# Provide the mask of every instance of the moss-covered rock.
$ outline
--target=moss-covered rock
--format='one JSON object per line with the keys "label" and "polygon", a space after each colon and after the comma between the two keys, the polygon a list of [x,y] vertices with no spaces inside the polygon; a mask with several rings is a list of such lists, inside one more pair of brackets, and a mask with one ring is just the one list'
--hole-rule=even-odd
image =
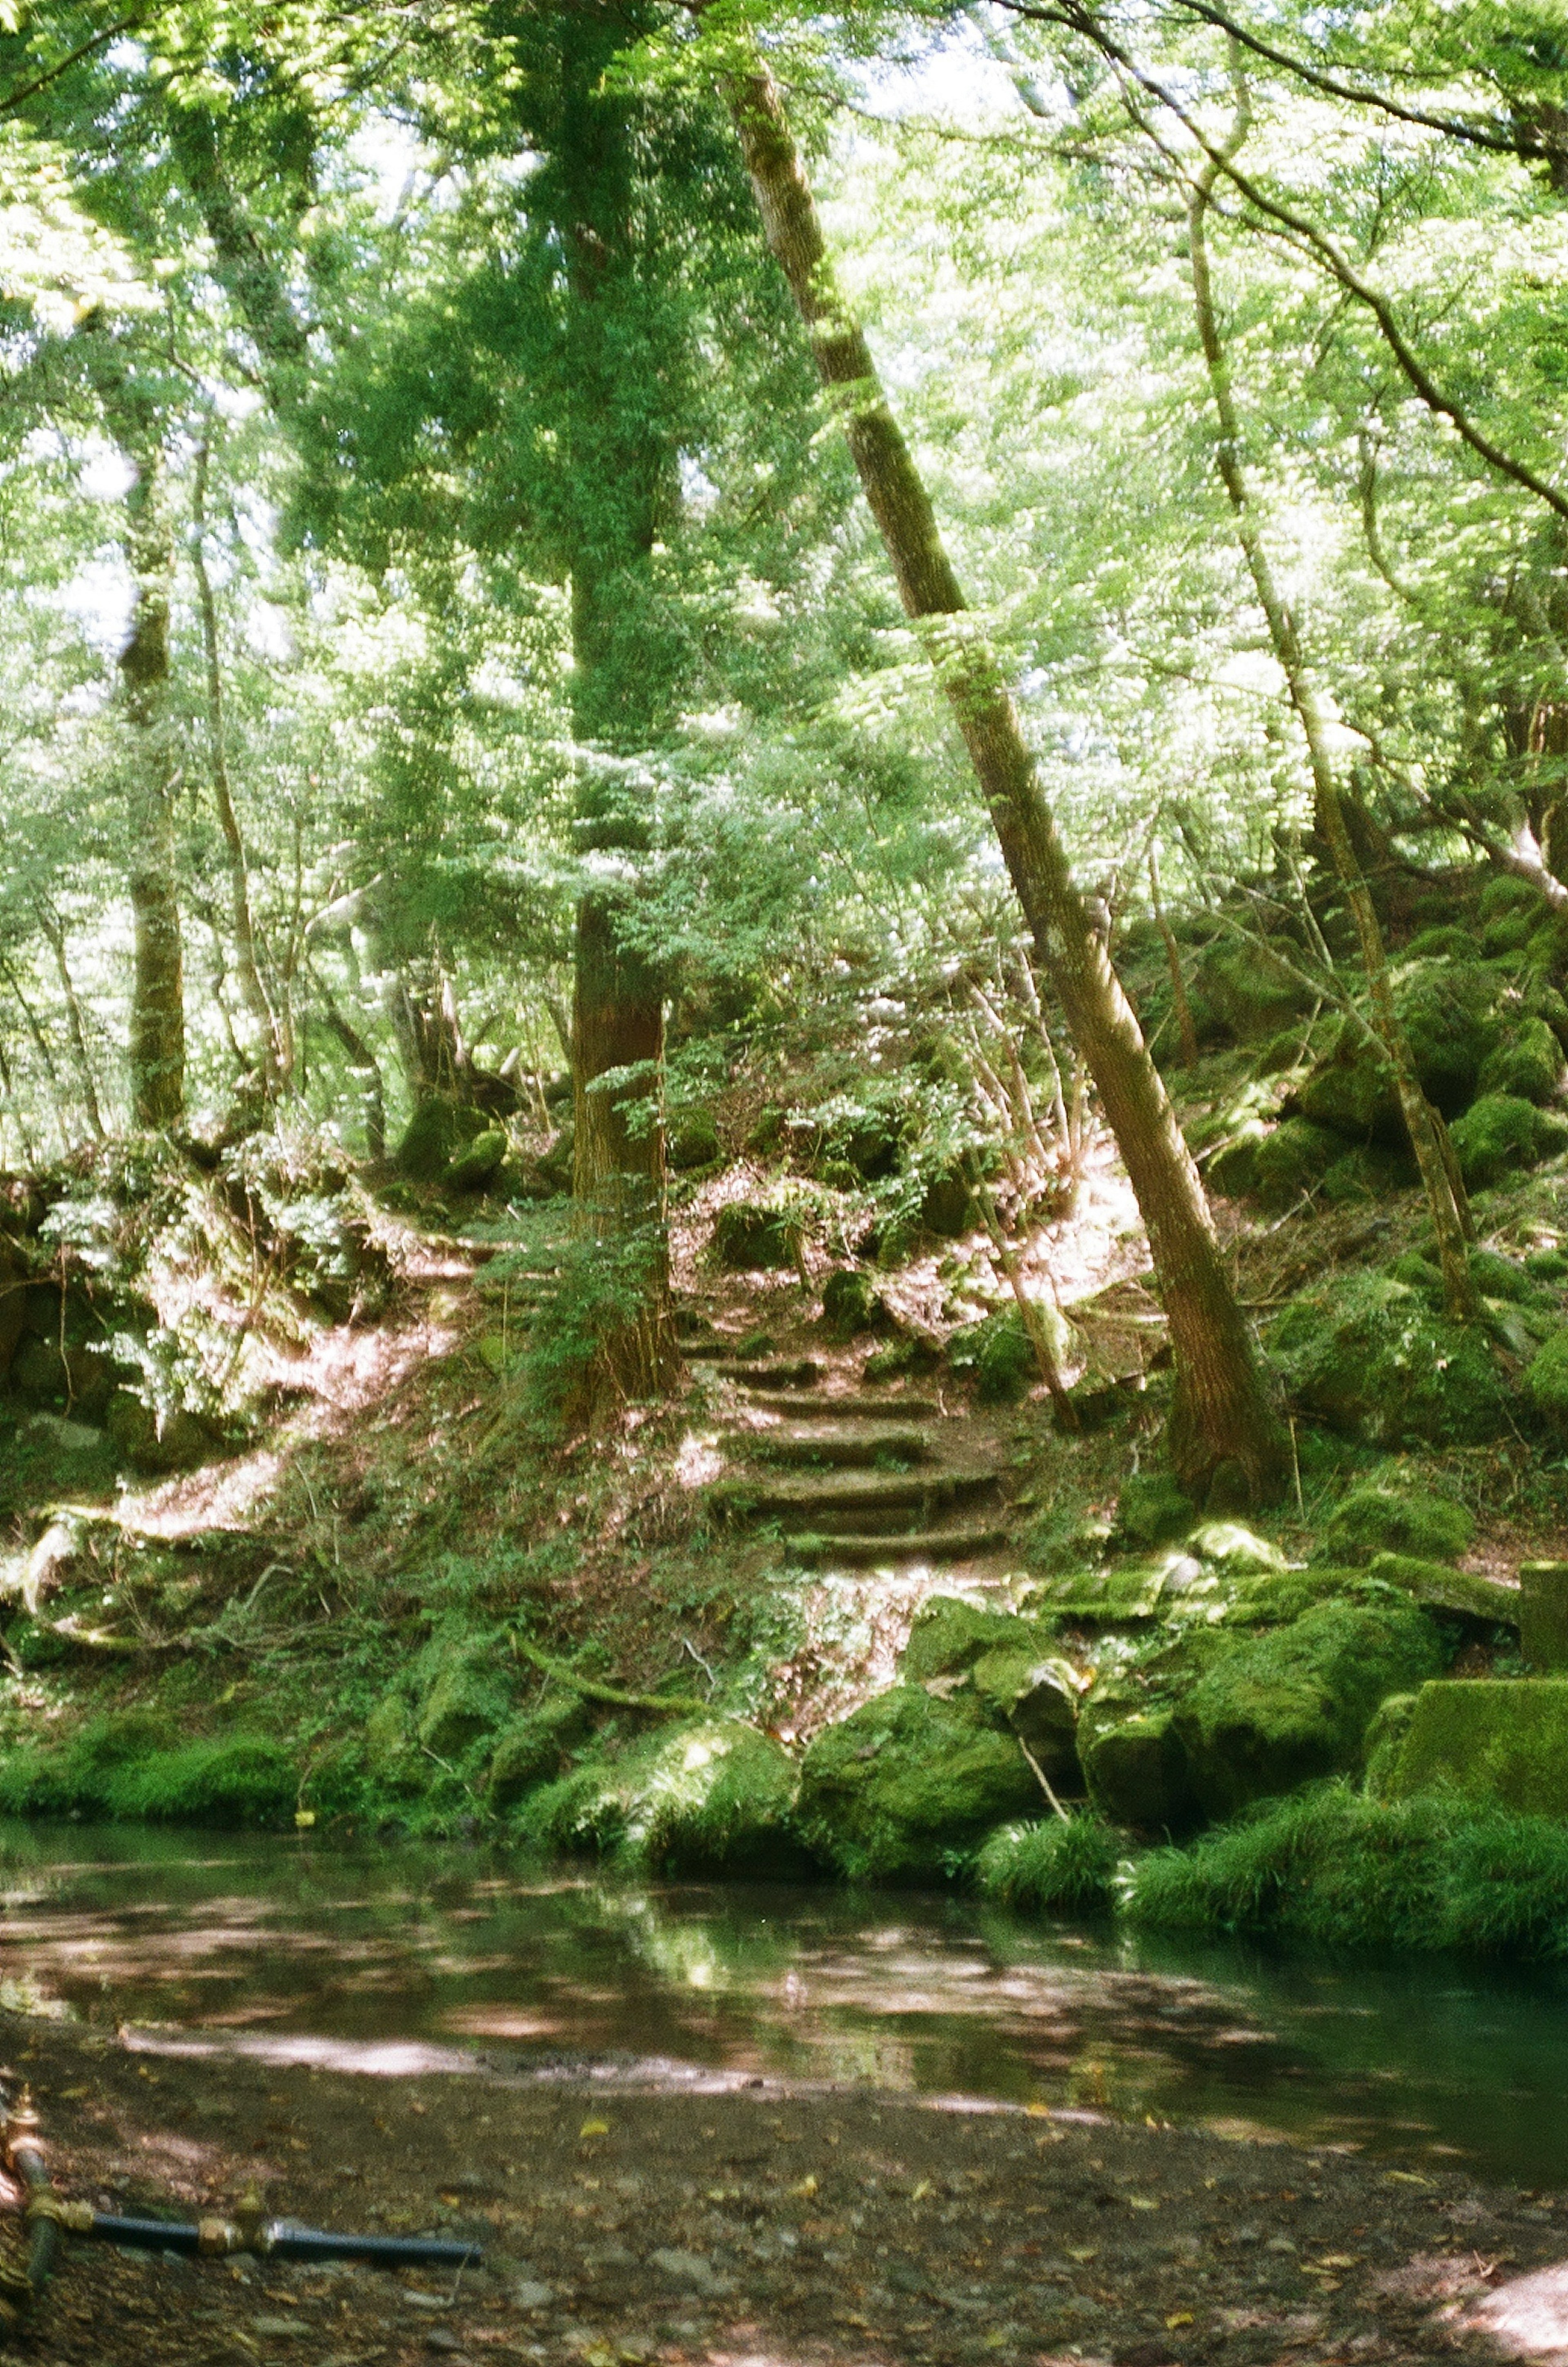
{"label": "moss-covered rock", "polygon": [[1202,995],[1239,1043],[1261,1043],[1278,1035],[1291,1019],[1312,1009],[1314,999],[1312,990],[1284,959],[1258,945],[1221,936],[1206,948],[1197,967],[1196,980]]}
{"label": "moss-covered rock", "polygon": [[717,1719],[660,1729],[641,1738],[617,1758],[592,1761],[527,1796],[518,1824],[525,1837],[546,1848],[607,1856],[626,1868],[650,1872],[709,1872],[732,1874],[791,1876],[800,1873],[805,1860],[792,1821],[797,1786],[795,1763],[773,1738],[744,1724]]}
{"label": "moss-covered rock", "polygon": [[984,1722],[972,1701],[939,1699],[919,1684],[901,1684],[816,1738],[803,1760],[796,1821],[803,1839],[820,1860],[852,1879],[916,1880],[939,1877],[996,1825],[1038,1812],[1039,1786],[1015,1738]]}
{"label": "moss-covered rock", "polygon": [[1540,1287],[1521,1266],[1495,1250],[1477,1246],[1467,1252],[1468,1268],[1481,1295],[1504,1303],[1528,1304],[1540,1298]]}
{"label": "moss-covered rock", "polygon": [[1558,1099],[1565,1079],[1563,1050],[1551,1026],[1540,1017],[1526,1017],[1512,1031],[1506,1040],[1490,1054],[1480,1070],[1478,1082],[1482,1094],[1499,1093],[1522,1098],[1540,1106]]}
{"label": "moss-covered rock", "polygon": [[670,1126],[667,1136],[667,1155],[671,1167],[678,1172],[686,1172],[716,1163],[723,1156],[723,1148],[717,1129],[711,1116],[702,1111],[687,1111],[679,1115]]}
{"label": "moss-covered rock", "polygon": [[429,1682],[419,1709],[415,1729],[419,1745],[443,1761],[459,1759],[479,1738],[494,1732],[507,1718],[512,1706],[513,1690],[510,1671],[500,1669],[492,1648],[478,1645],[455,1648],[442,1658]]}
{"label": "moss-covered rock", "polygon": [[1095,1809],[1117,1825],[1152,1833],[1186,1831],[1197,1819],[1200,1812],[1185,1750],[1168,1703],[1132,1708],[1115,1697],[1097,1703],[1091,1698],[1079,1721],[1078,1751],[1089,1797]]}
{"label": "moss-covered rock", "polygon": [[1419,1178],[1413,1160],[1393,1148],[1375,1144],[1356,1146],[1337,1159],[1321,1177],[1320,1196],[1330,1206],[1381,1202],[1412,1187]]}
{"label": "moss-covered rock", "polygon": [[1303,1115],[1286,1118],[1258,1143],[1253,1163],[1252,1188],[1254,1195],[1265,1208],[1285,1210],[1316,1187],[1346,1150],[1343,1137]]}
{"label": "moss-covered rock", "polygon": [[794,1227],[782,1210],[739,1200],[721,1206],[715,1218],[712,1239],[715,1256],[721,1266],[733,1271],[785,1268],[795,1263],[797,1237]]}
{"label": "moss-covered rock", "polygon": [[1384,1551],[1373,1556],[1366,1576],[1376,1584],[1393,1587],[1427,1608],[1450,1611],[1494,1625],[1519,1625],[1520,1591],[1490,1579],[1414,1556]]}
{"label": "moss-covered rock", "polygon": [[476,1138],[491,1129],[491,1122],[483,1111],[441,1095],[431,1095],[417,1104],[393,1156],[398,1172],[414,1182],[435,1184],[446,1177],[452,1162]]}
{"label": "moss-covered rock", "polygon": [[1411,1555],[1432,1560],[1456,1559],[1467,1550],[1473,1537],[1473,1523],[1462,1506],[1418,1489],[1399,1489],[1370,1481],[1353,1489],[1338,1502],[1325,1529],[1316,1558],[1363,1567],[1382,1551]]}
{"label": "moss-covered rock", "polygon": [[1123,1481],[1117,1503],[1114,1533],[1117,1539],[1148,1548],[1169,1543],[1185,1536],[1193,1525],[1196,1507],[1170,1475],[1156,1473],[1134,1473]]}
{"label": "moss-covered rock", "polygon": [[561,1776],[566,1752],[587,1738],[592,1729],[588,1706],[581,1694],[565,1686],[549,1688],[529,1711],[509,1722],[498,1735],[486,1783],[491,1805],[498,1808],[509,1807],[531,1790]]}
{"label": "moss-covered rock", "polygon": [[491,1126],[476,1135],[448,1161],[443,1180],[448,1187],[461,1191],[484,1189],[493,1182],[508,1155],[508,1138],[503,1129]]}
{"label": "moss-covered rock", "polygon": [[967,1672],[988,1653],[1010,1652],[1037,1659],[1048,1654],[1047,1632],[1035,1622],[1015,1614],[997,1612],[954,1595],[930,1595],[916,1614],[899,1665],[900,1677],[907,1682],[921,1684],[931,1679]]}
{"label": "moss-covered rock", "polygon": [[[1436,957],[1407,958],[1394,973],[1394,997],[1417,1078],[1429,1099],[1448,1116],[1464,1109],[1474,1094],[1482,1065],[1500,1042],[1501,1029],[1495,1014],[1497,978],[1480,964]],[[1342,1022],[1331,1050],[1297,1091],[1300,1114],[1355,1141],[1376,1139],[1398,1150],[1404,1148],[1404,1134],[1391,1075],[1381,1047],[1358,1021]]]}
{"label": "moss-covered rock", "polygon": [[973,1378],[977,1398],[984,1403],[1008,1403],[1021,1399],[1041,1376],[1034,1351],[1016,1308],[999,1308],[979,1322],[961,1328],[951,1336],[947,1347],[948,1363],[957,1376]]}
{"label": "moss-covered rock", "polygon": [[1472,1680],[1428,1682],[1422,1689],[1389,1784],[1390,1796],[1400,1799],[1438,1789],[1528,1814],[1568,1819],[1568,1680],[1542,1678],[1510,1681]]}
{"label": "moss-covered rock", "polygon": [[1532,1103],[1512,1094],[1495,1093],[1481,1096],[1451,1127],[1452,1142],[1464,1181],[1472,1190],[1483,1190],[1536,1164],[1560,1148],[1566,1135],[1562,1124],[1537,1109]]}
{"label": "moss-covered rock", "polygon": [[830,1337],[843,1341],[889,1328],[889,1314],[870,1276],[855,1268],[840,1268],[829,1276],[822,1294],[823,1323]]}
{"label": "moss-covered rock", "polygon": [[1207,1567],[1237,1578],[1257,1576],[1283,1571],[1289,1567],[1283,1551],[1240,1523],[1233,1521],[1219,1520],[1203,1523],[1191,1531],[1186,1540],[1186,1550]]}
{"label": "moss-covered rock", "polygon": [[1551,1333],[1529,1365],[1525,1375],[1526,1388],[1538,1410],[1559,1433],[1568,1433],[1568,1327]]}
{"label": "moss-covered rock", "polygon": [[1059,1796],[1077,1796],[1083,1787],[1075,1738],[1081,1683],[1072,1665],[1059,1657],[1004,1648],[987,1652],[975,1663],[965,1682],[972,1688],[976,1704],[987,1721],[1019,1737]]}
{"label": "moss-covered rock", "polygon": [[118,1388],[110,1398],[104,1423],[111,1444],[130,1466],[138,1471],[157,1475],[194,1468],[218,1452],[219,1439],[215,1427],[197,1413],[180,1407],[164,1410],[153,1409],[130,1389]]}
{"label": "moss-covered rock", "polygon": [[1305,1782],[1359,1766],[1363,1735],[1376,1707],[1392,1693],[1415,1690],[1443,1665],[1439,1640],[1431,1621],[1419,1609],[1325,1603],[1285,1627],[1237,1647],[1201,1678],[1177,1708],[1174,1724],[1187,1752],[1194,1790],[1207,1816],[1230,1817],[1253,1801],[1292,1790]]}
{"label": "moss-covered rock", "polygon": [[1453,1324],[1433,1309],[1424,1293],[1386,1274],[1349,1274],[1301,1296],[1284,1309],[1268,1333],[1269,1353],[1297,1409],[1350,1435],[1380,1446],[1483,1444],[1507,1430],[1509,1410],[1505,1383],[1482,1327]]}

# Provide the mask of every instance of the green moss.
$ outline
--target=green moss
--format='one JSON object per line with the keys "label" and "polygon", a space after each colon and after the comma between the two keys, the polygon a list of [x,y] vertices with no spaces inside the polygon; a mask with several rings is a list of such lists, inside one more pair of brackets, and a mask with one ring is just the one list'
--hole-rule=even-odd
{"label": "green moss", "polygon": [[1111,1908],[1121,1852],[1117,1835],[1100,1818],[1091,1813],[999,1828],[984,1845],[976,1863],[976,1880],[983,1892],[1009,1908],[1086,1914]]}
{"label": "green moss", "polygon": [[416,1722],[416,1738],[421,1747],[444,1761],[458,1759],[479,1738],[494,1732],[506,1719],[512,1708],[515,1678],[514,1667],[499,1662],[494,1644],[478,1642],[453,1647],[441,1656],[429,1676]]}
{"label": "green moss", "polygon": [[1487,1057],[1477,1080],[1483,1093],[1496,1093],[1523,1098],[1536,1104],[1546,1104],[1557,1097],[1564,1081],[1564,1061],[1562,1048],[1551,1027],[1540,1017],[1527,1017],[1513,1030],[1506,1041]]}
{"label": "green moss", "polygon": [[1558,1428],[1568,1428],[1568,1328],[1552,1333],[1529,1365],[1525,1376],[1526,1387],[1537,1409]]}
{"label": "green moss", "polygon": [[1483,1444],[1506,1431],[1509,1420],[1508,1396],[1499,1369],[1481,1327],[1454,1324],[1434,1310],[1423,1293],[1385,1274],[1348,1274],[1301,1296],[1283,1310],[1268,1333],[1269,1353],[1297,1408],[1369,1443],[1381,1445]]}
{"label": "green moss", "polygon": [[1138,1863],[1125,1886],[1125,1909],[1134,1922],[1151,1928],[1240,1933],[1314,1945],[1488,1952],[1517,1958],[1559,1956],[1568,1950],[1568,1828],[1544,1818],[1476,1808],[1452,1795],[1430,1795],[1384,1805],[1336,1784],[1324,1786],[1206,1838],[1189,1850],[1153,1852]]}
{"label": "green moss", "polygon": [[454,1159],[472,1141],[491,1128],[482,1111],[434,1095],[417,1104],[393,1157],[400,1172],[416,1182],[435,1183],[443,1179]]}
{"label": "green moss", "polygon": [[1397,1489],[1372,1482],[1352,1489],[1339,1502],[1326,1524],[1317,1557],[1356,1567],[1369,1564],[1376,1553],[1388,1551],[1437,1560],[1456,1559],[1468,1549],[1473,1535],[1473,1523],[1461,1506],[1418,1489]]}
{"label": "green moss", "polygon": [[12,1753],[0,1766],[0,1807],[13,1814],[79,1813],[128,1821],[185,1821],[222,1825],[278,1825],[291,1817],[298,1796],[298,1770],[281,1746],[267,1738],[248,1734],[172,1742],[169,1724],[152,1712],[132,1711],[93,1721],[63,1750]]}
{"label": "green moss", "polygon": [[1390,1695],[1379,1707],[1368,1727],[1364,1741],[1363,1791],[1368,1798],[1385,1803],[1391,1796],[1399,1761],[1419,1696],[1412,1692]]}
{"label": "green moss", "polygon": [[1292,1206],[1317,1185],[1344,1153],[1345,1146],[1340,1135],[1303,1116],[1289,1117],[1258,1142],[1252,1167],[1252,1193],[1266,1208],[1282,1210]]}
{"label": "green moss", "polygon": [[1173,1478],[1165,1473],[1132,1474],[1122,1484],[1117,1504],[1115,1528],[1117,1536],[1145,1547],[1170,1543],[1186,1535],[1196,1517],[1196,1508]]}
{"label": "green moss", "polygon": [[1187,1550],[1203,1564],[1235,1578],[1282,1572],[1288,1568],[1283,1552],[1238,1522],[1216,1520],[1196,1526],[1186,1540]]}
{"label": "green moss", "polygon": [[1322,1176],[1321,1196],[1331,1206],[1382,1201],[1413,1186],[1418,1178],[1413,1161],[1396,1150],[1374,1144],[1358,1146],[1337,1159]]}
{"label": "green moss", "polygon": [[1493,1624],[1518,1626],[1522,1603],[1519,1589],[1506,1587],[1495,1580],[1416,1557],[1384,1551],[1374,1555],[1367,1571],[1370,1580],[1393,1587],[1427,1607],[1449,1610]]}
{"label": "green moss", "polygon": [[1382,1700],[1393,1692],[1413,1690],[1441,1669],[1443,1653],[1433,1623],[1419,1609],[1395,1604],[1383,1608],[1332,1601],[1319,1604],[1289,1625],[1239,1645],[1200,1679],[1178,1706],[1174,1725],[1187,1753],[1194,1791],[1207,1816],[1227,1817],[1255,1800],[1292,1790],[1310,1781],[1359,1765],[1364,1732]]}
{"label": "green moss", "polygon": [[843,1342],[888,1326],[889,1317],[879,1294],[867,1275],[851,1267],[836,1270],[827,1280],[822,1299],[823,1321],[830,1336]]}
{"label": "green moss", "polygon": [[1009,1650],[1040,1659],[1049,1648],[1046,1632],[1037,1623],[1012,1614],[996,1612],[955,1596],[930,1595],[916,1614],[899,1665],[900,1676],[908,1682],[917,1683],[970,1670],[985,1655]]}
{"label": "green moss", "polygon": [[1040,1376],[1034,1352],[1016,1308],[997,1310],[981,1321],[954,1331],[947,1344],[948,1362],[956,1374],[974,1377],[977,1398],[984,1403],[1012,1403],[1027,1393]]}
{"label": "green moss", "polygon": [[737,1271],[789,1267],[795,1262],[796,1232],[784,1213],[779,1209],[737,1201],[721,1206],[715,1218],[712,1240],[716,1263],[728,1269]]}
{"label": "green moss", "polygon": [[565,1752],[586,1739],[592,1728],[587,1704],[581,1694],[565,1686],[548,1690],[530,1711],[507,1724],[499,1734],[490,1764],[487,1786],[492,1806],[509,1807],[529,1791],[561,1775]]}
{"label": "green moss", "polygon": [[481,1190],[492,1182],[506,1158],[509,1146],[505,1131],[497,1127],[487,1127],[453,1156],[447,1164],[443,1180],[448,1186],[459,1190]]}
{"label": "green moss", "polygon": [[1038,1809],[1039,1787],[1016,1739],[983,1723],[971,1704],[936,1699],[920,1685],[901,1684],[815,1738],[803,1760],[797,1825],[813,1854],[850,1878],[919,1880],[942,1876],[994,1826]]}
{"label": "green moss", "polygon": [[770,1738],[740,1723],[716,1720],[649,1734],[615,1759],[595,1761],[530,1795],[516,1822],[521,1836],[539,1846],[570,1853],[604,1855],[629,1870],[788,1875],[799,1873],[804,1859],[792,1826],[798,1774],[788,1754]]}
{"label": "green moss", "polygon": [[1094,1808],[1116,1824],[1147,1832],[1178,1832],[1196,1822],[1200,1813],[1186,1755],[1169,1704],[1133,1706],[1124,1699],[1103,1695],[1087,1705],[1079,1726],[1078,1749],[1089,1797]]}
{"label": "green moss", "polygon": [[1506,1303],[1527,1304],[1537,1299],[1540,1294],[1530,1277],[1518,1264],[1495,1251],[1476,1246],[1467,1252],[1467,1262],[1472,1275],[1481,1295]]}
{"label": "green moss", "polygon": [[1479,1098],[1451,1127],[1452,1140],[1465,1183],[1472,1190],[1483,1190],[1556,1152],[1568,1139],[1568,1127],[1517,1095],[1495,1092]]}
{"label": "green moss", "polygon": [[1524,1813],[1568,1818],[1568,1680],[1544,1678],[1510,1681],[1452,1681],[1429,1683],[1422,1689],[1399,1760],[1389,1782],[1392,1794],[1402,1798],[1437,1787]]}
{"label": "green moss", "polygon": [[723,1148],[716,1125],[707,1113],[689,1111],[681,1114],[671,1126],[667,1138],[669,1164],[679,1173],[715,1164],[723,1157]]}

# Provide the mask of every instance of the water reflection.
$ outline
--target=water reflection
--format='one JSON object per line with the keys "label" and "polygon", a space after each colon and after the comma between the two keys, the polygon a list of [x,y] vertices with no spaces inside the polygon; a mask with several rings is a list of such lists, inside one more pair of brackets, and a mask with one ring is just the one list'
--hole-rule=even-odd
{"label": "water reflection", "polygon": [[1457,1976],[1452,1966],[1278,1962],[1246,1951],[1151,1943],[1014,1920],[960,1900],[731,1886],[648,1886],[424,1848],[343,1852],[313,1841],[0,1826],[0,1942],[6,1975],[95,2022],[175,2025],[194,2040],[276,2056],[308,2040],[332,2058],[388,2069],[421,2045],[542,2067],[569,2058],[616,2056],[1063,2105],[1358,2144],[1398,2157],[1461,2153],[1488,2171],[1533,2183],[1568,2180],[1568,2036],[1560,1976]]}

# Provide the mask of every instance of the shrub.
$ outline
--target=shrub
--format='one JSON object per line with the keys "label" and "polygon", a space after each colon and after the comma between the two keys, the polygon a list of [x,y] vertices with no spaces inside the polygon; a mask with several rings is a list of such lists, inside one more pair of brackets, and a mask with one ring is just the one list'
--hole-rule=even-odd
{"label": "shrub", "polygon": [[643,1319],[666,1253],[663,1227],[651,1224],[572,1242],[566,1248],[553,1288],[540,1300],[530,1331],[523,1368],[525,1409],[534,1427],[544,1437],[557,1437],[588,1412],[607,1378],[609,1355],[616,1341]]}
{"label": "shrub", "polygon": [[998,1310],[982,1320],[953,1332],[948,1343],[948,1361],[956,1373],[974,1376],[978,1399],[987,1403],[1007,1403],[1022,1397],[1040,1376],[1034,1352],[1019,1313],[1015,1308]]}
{"label": "shrub", "polygon": [[1119,1859],[1119,1840],[1112,1828],[1091,1811],[1065,1820],[1055,1818],[1035,1823],[1006,1825],[995,1832],[982,1848],[976,1865],[976,1880],[983,1892],[1008,1907],[1081,1913],[1108,1908],[1111,1905]]}

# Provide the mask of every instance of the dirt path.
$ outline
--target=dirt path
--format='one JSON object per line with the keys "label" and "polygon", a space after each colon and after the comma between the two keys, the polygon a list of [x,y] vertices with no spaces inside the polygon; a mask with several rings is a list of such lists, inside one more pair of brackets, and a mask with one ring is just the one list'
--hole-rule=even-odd
{"label": "dirt path", "polygon": [[1004,2109],[946,2109],[862,2089],[802,2090],[775,2083],[634,2088],[572,2071],[528,2078],[478,2062],[472,2075],[398,2077],[151,2056],[66,2027],[12,2022],[0,2034],[42,2102],[61,2191],[113,2210],[226,2208],[257,2182],[273,2211],[320,2225],[470,2234],[486,2245],[486,2268],[451,2277],[151,2259],[78,2244],[19,2354],[93,2367],[287,2361],[300,2367],[481,2367],[484,2361],[840,2367],[1055,2361],[1312,2367],[1428,2358],[1476,2347],[1455,2324],[1469,2297],[1568,2252],[1568,2205],[1442,2175],[1427,2181],[1328,2153]]}

